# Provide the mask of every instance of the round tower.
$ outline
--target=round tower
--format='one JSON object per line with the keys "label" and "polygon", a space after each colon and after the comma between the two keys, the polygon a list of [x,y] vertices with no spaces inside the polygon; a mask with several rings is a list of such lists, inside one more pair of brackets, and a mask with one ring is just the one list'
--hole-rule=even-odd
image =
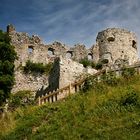
{"label": "round tower", "polygon": [[124,29],[116,28],[109,28],[105,30],[98,33],[97,38],[96,40],[99,47],[99,57],[100,61],[108,60],[106,61],[111,64],[116,64],[121,63],[123,62],[128,64],[129,65],[133,64],[138,61],[137,44],[137,39],[135,34],[131,32]]}

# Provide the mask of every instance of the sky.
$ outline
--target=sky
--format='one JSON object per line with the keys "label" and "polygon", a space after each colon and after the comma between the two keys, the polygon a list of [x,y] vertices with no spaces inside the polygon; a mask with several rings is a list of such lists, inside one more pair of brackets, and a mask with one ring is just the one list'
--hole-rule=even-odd
{"label": "sky", "polygon": [[15,26],[17,31],[22,32],[26,32],[31,35],[33,34],[38,35],[43,39],[46,44],[51,43],[55,41],[59,41],[69,46],[73,46],[78,43],[83,44],[90,48],[96,41],[96,37],[98,32],[108,28],[114,27],[125,28],[136,33],[140,42],[140,0],[0,0],[0,29],[5,30],[7,25],[11,23]]}

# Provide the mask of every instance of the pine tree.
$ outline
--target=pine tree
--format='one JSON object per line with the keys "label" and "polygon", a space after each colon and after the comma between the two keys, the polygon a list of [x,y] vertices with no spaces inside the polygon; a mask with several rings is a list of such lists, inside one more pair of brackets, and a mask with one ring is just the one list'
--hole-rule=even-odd
{"label": "pine tree", "polygon": [[0,105],[2,105],[6,100],[9,96],[13,85],[14,85],[14,62],[17,57],[17,55],[14,49],[14,45],[13,47],[10,43],[10,38],[8,34],[3,32],[4,31],[0,30]]}

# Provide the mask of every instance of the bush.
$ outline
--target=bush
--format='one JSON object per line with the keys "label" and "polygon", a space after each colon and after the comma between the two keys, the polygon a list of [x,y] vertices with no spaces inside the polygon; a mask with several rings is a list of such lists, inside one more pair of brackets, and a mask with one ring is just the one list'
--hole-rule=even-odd
{"label": "bush", "polygon": [[124,68],[122,72],[122,76],[125,78],[129,79],[130,77],[134,76],[135,72],[136,72],[134,68]]}
{"label": "bush", "polygon": [[115,86],[119,84],[120,83],[120,79],[116,77],[116,76],[115,72],[110,72],[105,74],[104,74],[101,76],[101,80],[106,84],[111,86]]}
{"label": "bush", "polygon": [[30,91],[20,91],[12,95],[11,96],[9,102],[9,109],[11,110],[15,110],[16,108],[25,106],[30,105],[34,105],[34,100],[33,93],[32,95]]}
{"label": "bush", "polygon": [[137,91],[136,92],[133,88],[129,88],[127,91],[126,95],[122,97],[121,98],[121,105],[125,106],[130,105],[138,105],[139,103],[139,97]]}
{"label": "bush", "polygon": [[95,66],[96,71],[97,70],[102,69],[103,65],[102,67],[102,63],[97,63]]}
{"label": "bush", "polygon": [[108,89],[107,89],[105,84],[101,81],[99,82],[97,77],[92,76],[88,76],[90,77],[87,77],[84,84],[82,89],[84,93],[85,92],[86,92],[92,89],[94,89],[96,92],[101,94],[102,93],[106,93]]}
{"label": "bush", "polygon": [[85,68],[89,66],[96,69],[97,70],[98,70],[102,69],[103,65],[103,64],[108,63],[108,60],[105,59],[103,62],[95,63],[93,61],[89,60],[86,58],[82,59],[78,62],[84,65],[82,66],[86,67]]}
{"label": "bush", "polygon": [[83,58],[85,59],[81,59],[79,63],[83,64],[83,65],[85,68],[89,66],[91,66],[93,69],[95,66],[94,62],[91,62],[93,61],[86,59],[88,58]]}
{"label": "bush", "polygon": [[0,90],[0,103],[2,103],[3,102],[5,98],[4,91],[2,90]]}
{"label": "bush", "polygon": [[47,64],[45,65],[41,63],[34,63],[29,60],[26,62],[26,66],[24,68],[24,72],[27,73],[39,73],[43,74],[44,73],[48,74],[50,71],[52,67],[52,63]]}
{"label": "bush", "polygon": [[95,79],[93,76],[90,76],[86,78],[83,88],[84,93],[85,92],[89,90],[93,87],[93,84],[97,83],[96,77]]}

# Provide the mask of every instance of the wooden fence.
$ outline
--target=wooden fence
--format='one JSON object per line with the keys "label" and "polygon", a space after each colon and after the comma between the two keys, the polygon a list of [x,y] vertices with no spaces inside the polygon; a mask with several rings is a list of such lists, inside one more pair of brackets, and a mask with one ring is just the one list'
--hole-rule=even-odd
{"label": "wooden fence", "polygon": [[[44,95],[38,97],[38,105],[43,105],[43,104],[48,102],[50,103],[55,102],[57,101],[65,98],[71,94],[73,94],[80,91],[82,88],[84,84],[87,77],[85,78],[82,79],[82,80],[74,82],[75,83],[71,83],[67,86],[63,88],[59,89],[55,90],[57,91],[49,92],[48,94]],[[93,76],[97,77],[104,73],[105,71],[106,70],[101,70],[103,71],[100,71],[93,75]]]}
{"label": "wooden fence", "polygon": [[[38,101],[38,105],[42,105],[47,102],[51,103],[65,98],[71,94],[73,94],[80,91],[80,88],[81,90],[85,82],[86,78],[83,78],[82,80],[72,83],[71,83],[67,86],[61,89],[59,89],[55,91],[51,92],[44,96],[39,96]],[[107,70],[102,70],[98,72],[93,75],[94,76],[98,79],[100,80],[100,76],[105,73],[114,72],[115,72],[117,76],[120,76],[121,75],[123,70],[125,69],[123,68],[119,68],[119,69],[112,70],[106,71]],[[140,75],[140,64],[136,64],[138,65],[131,65],[127,67],[124,68],[127,68],[134,68],[138,75],[139,73]]]}

